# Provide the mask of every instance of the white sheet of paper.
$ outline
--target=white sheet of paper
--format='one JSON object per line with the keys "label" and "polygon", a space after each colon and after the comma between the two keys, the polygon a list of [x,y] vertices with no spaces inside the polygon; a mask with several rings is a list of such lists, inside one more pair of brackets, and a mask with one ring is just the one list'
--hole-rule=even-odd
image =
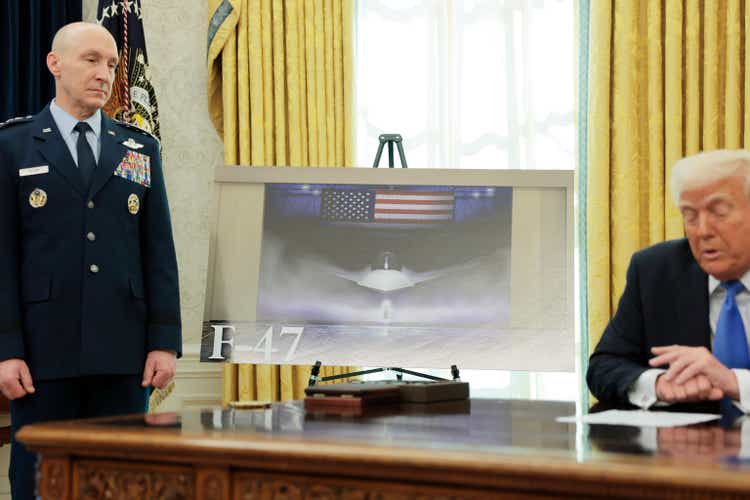
{"label": "white sheet of paper", "polygon": [[609,410],[602,412],[584,415],[580,417],[575,416],[559,417],[555,420],[565,423],[573,423],[578,422],[590,424],[623,425],[642,427],[668,427],[688,425],[721,419],[721,415],[715,414],[666,412],[638,410]]}

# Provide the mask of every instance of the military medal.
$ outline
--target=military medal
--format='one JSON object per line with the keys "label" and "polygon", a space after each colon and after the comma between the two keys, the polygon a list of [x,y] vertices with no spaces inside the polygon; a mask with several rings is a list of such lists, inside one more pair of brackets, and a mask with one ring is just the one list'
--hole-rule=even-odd
{"label": "military medal", "polygon": [[151,187],[151,181],[150,158],[148,155],[134,151],[127,151],[125,156],[123,157],[118,166],[113,173],[113,175],[141,185],[147,187]]}
{"label": "military medal", "polygon": [[140,204],[138,196],[135,194],[130,194],[128,198],[127,203],[128,211],[133,215],[137,214],[139,210]]}
{"label": "military medal", "polygon": [[40,208],[46,205],[47,199],[47,195],[45,191],[36,187],[31,193],[29,197],[29,201],[30,205],[34,208]]}

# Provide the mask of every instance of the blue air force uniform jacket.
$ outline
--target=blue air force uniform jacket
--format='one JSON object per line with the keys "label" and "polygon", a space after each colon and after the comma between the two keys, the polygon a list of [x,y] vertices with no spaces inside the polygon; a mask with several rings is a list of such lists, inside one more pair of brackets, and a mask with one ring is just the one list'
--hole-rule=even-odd
{"label": "blue air force uniform jacket", "polygon": [[99,374],[137,374],[142,371],[147,352],[160,348],[181,353],[181,331],[177,266],[158,141],[135,127],[111,120],[102,113],[101,153],[90,185],[87,189],[47,107],[34,117],[6,122],[0,129],[0,359],[21,358],[27,362],[35,381]]}

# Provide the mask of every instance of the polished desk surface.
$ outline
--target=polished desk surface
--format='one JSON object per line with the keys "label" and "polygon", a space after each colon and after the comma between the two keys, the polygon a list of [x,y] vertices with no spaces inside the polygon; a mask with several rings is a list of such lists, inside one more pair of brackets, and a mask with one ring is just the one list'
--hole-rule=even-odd
{"label": "polished desk surface", "polygon": [[717,423],[658,429],[556,422],[556,417],[576,414],[575,403],[515,400],[472,400],[385,408],[356,417],[335,416],[306,413],[301,402],[278,403],[265,410],[224,410],[217,408],[171,414],[145,415],[38,424],[23,429],[18,437],[30,447],[43,453],[131,460],[148,460],[158,456],[161,463],[206,463],[216,467],[248,467],[258,470],[293,472],[299,474],[337,474],[375,479],[413,480],[417,470],[420,481],[453,486],[469,483],[478,488],[496,488],[522,479],[528,487],[545,491],[544,481],[566,481],[582,495],[601,493],[602,484],[607,483],[615,496],[636,484],[642,489],[638,496],[660,496],[662,487],[678,485],[682,493],[706,492],[750,495],[750,456],[743,455],[740,426],[721,427]]}

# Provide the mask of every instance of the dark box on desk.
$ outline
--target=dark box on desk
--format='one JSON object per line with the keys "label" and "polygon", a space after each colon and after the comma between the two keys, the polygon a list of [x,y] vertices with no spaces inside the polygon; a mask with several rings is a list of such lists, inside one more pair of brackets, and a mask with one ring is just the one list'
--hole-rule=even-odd
{"label": "dark box on desk", "polygon": [[339,413],[359,413],[366,408],[383,405],[398,404],[401,397],[398,385],[388,385],[364,383],[342,383],[307,387],[304,392],[308,395],[304,401],[306,411],[311,411]]}

